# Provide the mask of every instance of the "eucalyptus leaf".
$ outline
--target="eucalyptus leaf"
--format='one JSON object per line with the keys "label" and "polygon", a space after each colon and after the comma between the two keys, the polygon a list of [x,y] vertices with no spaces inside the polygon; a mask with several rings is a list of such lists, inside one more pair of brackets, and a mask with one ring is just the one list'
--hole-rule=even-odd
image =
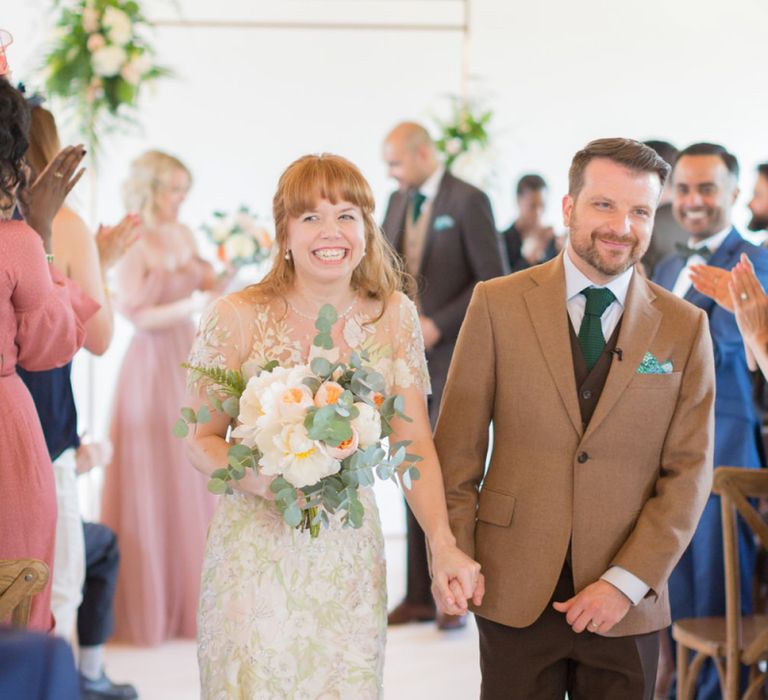
{"label": "eucalyptus leaf", "polygon": [[197,417],[195,412],[192,408],[188,407],[182,407],[181,410],[181,414],[184,419],[187,423],[197,423]]}
{"label": "eucalyptus leaf", "polygon": [[287,507],[283,513],[284,521],[291,527],[295,528],[300,524],[303,518],[303,514],[296,501]]}
{"label": "eucalyptus leaf", "polygon": [[216,469],[211,475],[211,479],[219,479],[225,481],[229,479],[229,469]]}
{"label": "eucalyptus leaf", "polygon": [[214,494],[221,495],[227,493],[228,486],[225,480],[219,479],[211,479],[208,483],[208,490]]}
{"label": "eucalyptus leaf", "polygon": [[173,430],[173,434],[178,438],[185,438],[189,433],[189,428],[187,422],[181,417],[174,426]]}
{"label": "eucalyptus leaf", "polygon": [[211,418],[210,410],[209,410],[208,406],[204,405],[198,410],[196,418],[199,424],[204,424],[209,422]]}
{"label": "eucalyptus leaf", "polygon": [[310,365],[312,372],[319,376],[323,377],[330,376],[332,369],[332,365],[326,358],[318,357],[313,359]]}
{"label": "eucalyptus leaf", "polygon": [[239,399],[233,396],[227,399],[222,402],[222,408],[226,414],[233,418],[237,418],[239,414]]}
{"label": "eucalyptus leaf", "polygon": [[402,473],[401,478],[404,488],[410,490],[412,487],[412,481],[410,473],[410,470],[406,470]]}

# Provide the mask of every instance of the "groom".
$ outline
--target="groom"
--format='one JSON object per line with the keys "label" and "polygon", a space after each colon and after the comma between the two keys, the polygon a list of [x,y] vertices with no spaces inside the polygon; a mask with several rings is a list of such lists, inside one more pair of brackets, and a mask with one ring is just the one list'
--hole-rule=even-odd
{"label": "groom", "polygon": [[[547,264],[477,285],[453,357],[436,432],[452,528],[462,549],[482,564],[486,592],[482,605],[475,608],[480,637],[483,700],[555,698],[652,698],[658,653],[658,630],[670,624],[666,580],[689,542],[710,491],[712,468],[714,377],[712,347],[705,313],[645,280],[634,268],[650,244],[654,213],[670,167],[649,148],[633,140],[614,138],[593,141],[575,155],[569,173],[569,194],[563,199],[563,216],[571,234],[565,252]],[[490,465],[484,474],[490,421],[494,436]]]}

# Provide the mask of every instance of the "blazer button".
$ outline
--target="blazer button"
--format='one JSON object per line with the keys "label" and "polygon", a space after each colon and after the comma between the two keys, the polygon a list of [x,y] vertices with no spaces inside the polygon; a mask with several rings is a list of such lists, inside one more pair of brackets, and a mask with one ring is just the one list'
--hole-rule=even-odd
{"label": "blazer button", "polygon": [[582,392],[582,397],[584,400],[588,400],[592,398],[592,391],[587,389]]}
{"label": "blazer button", "polygon": [[577,457],[577,462],[581,464],[582,464],[586,463],[589,459],[589,455],[585,452],[581,452]]}

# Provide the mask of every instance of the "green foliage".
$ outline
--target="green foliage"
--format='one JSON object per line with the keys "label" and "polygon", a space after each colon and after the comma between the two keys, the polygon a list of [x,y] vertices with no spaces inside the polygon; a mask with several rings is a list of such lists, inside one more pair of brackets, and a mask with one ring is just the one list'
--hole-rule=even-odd
{"label": "green foliage", "polygon": [[189,381],[194,382],[203,377],[207,378],[219,387],[224,392],[239,399],[246,387],[246,382],[242,374],[235,370],[195,365],[187,363],[182,363],[182,367],[192,371]]}
{"label": "green foliage", "polygon": [[487,128],[493,116],[492,110],[480,110],[471,102],[456,96],[451,96],[452,112],[451,118],[447,121],[436,120],[441,133],[435,141],[435,146],[442,157],[448,169],[460,155],[469,151],[475,143],[480,148],[486,148],[490,140]]}
{"label": "green foliage", "polygon": [[139,4],[133,0],[75,0],[68,7],[61,6],[55,34],[44,59],[45,90],[49,96],[63,98],[66,107],[72,108],[80,130],[84,134],[93,156],[103,133],[134,122],[139,96],[146,84],[170,74],[168,70],[154,64],[154,52],[145,36],[151,26],[142,13]]}

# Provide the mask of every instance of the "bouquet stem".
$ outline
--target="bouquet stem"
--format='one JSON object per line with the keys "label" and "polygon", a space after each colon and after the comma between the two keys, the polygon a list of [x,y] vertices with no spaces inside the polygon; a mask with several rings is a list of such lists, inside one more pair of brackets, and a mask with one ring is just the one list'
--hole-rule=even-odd
{"label": "bouquet stem", "polygon": [[311,538],[317,538],[319,535],[321,526],[320,522],[314,523],[318,512],[318,506],[311,506],[303,511],[303,519],[299,526],[302,532],[309,530]]}

